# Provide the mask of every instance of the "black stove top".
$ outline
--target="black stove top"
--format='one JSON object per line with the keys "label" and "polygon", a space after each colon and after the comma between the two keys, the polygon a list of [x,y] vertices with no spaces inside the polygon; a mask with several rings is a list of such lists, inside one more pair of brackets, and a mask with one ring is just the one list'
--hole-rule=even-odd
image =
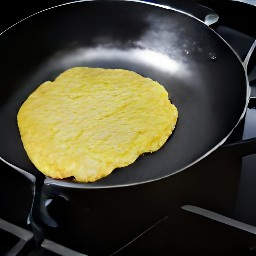
{"label": "black stove top", "polygon": [[[212,179],[212,186],[212,192],[206,200],[191,203],[188,195],[188,199],[181,207],[174,210],[151,225],[140,234],[136,234],[131,240],[111,254],[116,255],[135,255],[139,253],[149,255],[153,254],[168,255],[172,253],[197,253],[201,252],[213,255],[229,252],[240,255],[256,255],[256,154],[230,160],[224,159],[220,156],[211,156],[201,164],[201,168],[209,168],[220,175],[216,177],[206,177],[207,179]],[[2,180],[0,187],[0,255],[77,255],[99,255],[74,246],[62,237],[68,237],[68,233],[58,237],[58,232],[48,233],[39,244],[35,226],[31,227],[30,209],[33,203],[34,183],[33,177],[26,177],[0,161],[0,169]],[[213,9],[219,16],[218,21],[210,26],[231,45],[243,61],[256,38],[256,1],[234,1],[204,0],[195,2]],[[36,12],[49,7],[67,2],[58,0],[36,2],[32,5],[26,1],[21,1],[17,3],[1,3],[0,14],[0,31],[4,30],[11,25]],[[242,139],[256,138],[256,62],[254,54],[250,64],[250,72],[249,77],[252,86],[251,99],[245,118],[234,131],[226,143],[234,143]],[[54,205],[49,201],[50,210],[57,214],[59,202]],[[200,194],[208,190],[203,185]],[[206,178],[202,175],[202,179]]]}

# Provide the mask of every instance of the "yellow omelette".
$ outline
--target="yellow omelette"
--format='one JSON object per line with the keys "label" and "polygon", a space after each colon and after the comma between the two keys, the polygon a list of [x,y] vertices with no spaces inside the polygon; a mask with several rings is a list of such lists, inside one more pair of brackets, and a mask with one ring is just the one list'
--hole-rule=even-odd
{"label": "yellow omelette", "polygon": [[24,148],[29,158],[38,170],[49,177],[57,179],[72,178],[80,182],[93,182],[110,174],[113,170],[130,165],[140,156],[144,153],[156,151],[162,147],[174,130],[178,117],[177,108],[172,104],[164,87],[157,82],[131,71],[122,69],[111,69],[80,67],[74,67],[63,72],[53,81],[46,81],[30,94],[18,111],[17,122]]}

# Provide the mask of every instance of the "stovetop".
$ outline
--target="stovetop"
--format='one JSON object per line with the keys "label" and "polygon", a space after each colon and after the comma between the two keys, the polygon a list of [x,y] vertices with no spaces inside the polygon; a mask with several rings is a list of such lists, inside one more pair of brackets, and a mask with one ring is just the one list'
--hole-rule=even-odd
{"label": "stovetop", "polygon": [[[181,208],[174,210],[175,220],[168,215],[159,220],[139,235],[135,236],[121,248],[115,251],[112,255],[136,255],[145,252],[149,255],[156,250],[161,255],[167,255],[178,249],[180,253],[187,252],[207,252],[207,255],[217,255],[214,253],[231,252],[241,255],[256,255],[256,154],[245,157],[232,166],[224,164],[223,168],[234,169],[234,173],[238,174],[238,181],[233,181],[230,176],[230,183],[235,184],[235,192],[222,196],[227,200],[234,201],[234,208],[230,211],[218,211],[221,207],[217,208],[218,200],[212,203],[212,208],[206,208],[199,205],[184,204]],[[25,177],[0,161],[0,169],[4,182],[0,187],[0,255],[63,255],[73,256],[86,255],[88,253],[77,248],[73,248],[52,237],[44,237],[43,241],[38,244],[34,231],[31,227],[29,217],[31,206],[33,202],[34,180]],[[255,27],[256,21],[256,1],[233,1],[204,0],[195,2],[213,9],[219,16],[218,21],[210,26],[227,41],[244,61],[248,51],[256,38],[256,31]],[[36,2],[32,5],[27,1],[21,1],[14,4],[5,2],[0,4],[0,31],[4,30],[11,25],[36,12],[49,7],[67,2],[58,0]],[[247,139],[256,137],[256,61],[254,57],[250,63],[252,67],[248,78],[252,81],[252,99],[249,105],[245,119],[234,131],[227,143],[235,142],[240,137]],[[226,186],[232,188],[227,182]]]}

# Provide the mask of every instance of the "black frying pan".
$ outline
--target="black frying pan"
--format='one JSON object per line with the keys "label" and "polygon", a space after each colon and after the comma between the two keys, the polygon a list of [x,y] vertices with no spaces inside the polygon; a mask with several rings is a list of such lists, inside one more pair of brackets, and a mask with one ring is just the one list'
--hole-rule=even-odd
{"label": "black frying pan", "polygon": [[47,80],[52,80],[61,72],[73,66],[84,66],[110,68],[120,68],[132,70],[144,76],[152,78],[162,84],[169,93],[170,98],[179,110],[179,119],[174,133],[160,151],[137,158],[136,162],[127,167],[115,170],[111,175],[92,184],[80,184],[67,181],[56,181],[49,179],[53,183],[63,186],[90,188],[124,186],[147,182],[164,178],[192,166],[222,145],[243,117],[248,103],[249,90],[246,73],[242,62],[230,46],[211,29],[201,21],[184,13],[152,4],[136,1],[85,1],[60,6],[46,10],[30,17],[17,24],[1,34],[0,39],[1,61],[0,66],[2,89],[0,100],[0,155],[1,159],[16,169],[30,173],[36,176],[41,174],[28,159],[21,142],[16,120],[18,110],[22,103],[37,86]]}

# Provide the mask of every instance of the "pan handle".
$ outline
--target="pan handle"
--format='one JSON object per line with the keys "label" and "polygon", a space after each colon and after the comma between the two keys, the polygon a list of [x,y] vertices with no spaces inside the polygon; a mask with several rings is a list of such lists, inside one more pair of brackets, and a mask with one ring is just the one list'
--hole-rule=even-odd
{"label": "pan handle", "polygon": [[202,21],[207,25],[209,26],[217,22],[219,18],[219,15],[213,10],[207,7],[200,4],[185,0],[157,0],[155,1],[149,1],[152,2],[169,7],[188,14]]}
{"label": "pan handle", "polygon": [[256,60],[256,50],[255,52],[256,44],[256,39],[250,48],[243,62],[244,67],[246,72],[248,75],[249,76],[251,71],[253,70],[251,69],[255,66]]}
{"label": "pan handle", "polygon": [[243,139],[243,140],[228,144],[225,144],[221,146],[218,150],[218,153],[222,153],[226,155],[226,156],[230,156],[235,157],[233,156],[241,157],[248,156],[246,155],[256,154],[256,138],[251,138],[249,139]]}
{"label": "pan handle", "polygon": [[[226,153],[240,157],[246,156],[252,154],[256,154],[256,139],[256,135],[254,134],[251,136],[255,136],[254,138],[248,138],[248,135],[244,134],[242,140],[230,144],[226,144],[222,145],[219,149],[219,152],[222,152]],[[256,39],[250,48],[245,59],[243,63],[246,74],[247,72],[248,80],[248,85],[250,89],[251,89],[251,86],[255,86],[255,80],[250,81],[250,73],[255,65],[256,61]],[[256,95],[253,94],[253,90],[249,90],[247,115],[250,108],[254,113],[256,110]],[[251,128],[250,130],[256,131],[256,128]],[[246,115],[245,118],[246,120]]]}

